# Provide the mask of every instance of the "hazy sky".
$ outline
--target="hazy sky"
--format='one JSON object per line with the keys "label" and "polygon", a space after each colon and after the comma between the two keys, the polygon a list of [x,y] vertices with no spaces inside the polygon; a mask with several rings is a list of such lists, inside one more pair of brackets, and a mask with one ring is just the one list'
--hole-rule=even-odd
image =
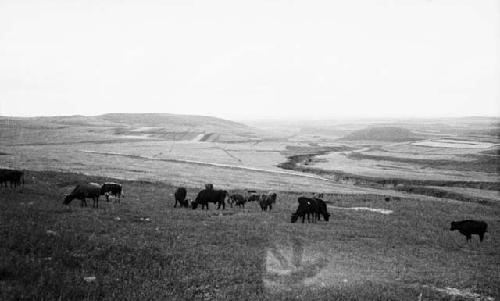
{"label": "hazy sky", "polygon": [[162,112],[212,115],[232,119],[262,118],[397,117],[418,117],[488,115],[500,116],[500,0],[423,0],[267,1],[111,0],[86,1],[72,0],[0,0],[0,115],[66,115],[75,114],[94,115],[109,112]]}

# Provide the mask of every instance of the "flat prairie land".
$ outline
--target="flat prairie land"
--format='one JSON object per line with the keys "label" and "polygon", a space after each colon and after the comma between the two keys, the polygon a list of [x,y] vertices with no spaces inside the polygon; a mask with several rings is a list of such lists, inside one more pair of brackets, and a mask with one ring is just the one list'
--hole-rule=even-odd
{"label": "flat prairie land", "polygon": [[[324,196],[325,202],[334,207],[366,207],[392,210],[393,214],[382,214],[370,211],[330,209],[331,220],[290,224],[290,216],[301,192],[279,191],[276,207],[263,213],[256,203],[247,203],[247,207],[216,210],[213,205],[208,211],[172,207],[174,187],[161,182],[127,181],[68,173],[27,171],[24,192],[2,189],[0,196],[0,259],[0,300],[58,299],[99,300],[166,300],[289,300],[417,300],[490,300],[500,298],[500,253],[500,219],[500,204],[487,204],[421,200],[413,198],[394,198],[387,202],[381,195],[329,193]],[[76,200],[68,206],[61,205],[63,197],[79,182],[102,182],[111,180],[123,182],[125,195],[121,203],[100,201],[99,209],[81,208]],[[476,235],[468,244],[460,233],[448,231],[450,221],[474,217],[490,224],[485,240],[480,243]],[[188,197],[194,197],[199,189],[188,189]],[[233,189],[230,193],[245,193]]]}

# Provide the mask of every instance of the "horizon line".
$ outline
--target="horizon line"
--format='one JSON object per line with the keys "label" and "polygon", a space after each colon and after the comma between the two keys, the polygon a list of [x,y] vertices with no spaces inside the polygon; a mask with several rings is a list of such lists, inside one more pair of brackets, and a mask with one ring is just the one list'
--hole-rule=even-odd
{"label": "horizon line", "polygon": [[44,115],[0,115],[0,118],[39,118],[62,117],[96,117],[113,114],[126,115],[163,115],[161,114],[169,115],[203,117],[210,117],[234,121],[299,121],[303,120],[312,121],[347,120],[397,120],[404,119],[411,120],[434,119],[454,119],[477,118],[500,118],[500,115],[470,115],[448,116],[380,116],[320,116],[316,117],[308,116],[289,116],[285,117],[275,116],[238,117],[230,117],[213,115],[201,114],[174,113],[166,112],[105,112],[107,113],[92,114],[86,115],[82,114]]}

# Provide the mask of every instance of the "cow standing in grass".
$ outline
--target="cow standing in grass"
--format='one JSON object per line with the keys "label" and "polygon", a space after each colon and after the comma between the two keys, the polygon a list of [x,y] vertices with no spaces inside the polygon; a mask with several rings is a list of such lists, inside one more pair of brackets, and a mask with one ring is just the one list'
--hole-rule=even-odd
{"label": "cow standing in grass", "polygon": [[304,198],[303,197],[301,201],[299,197],[299,203],[296,212],[292,213],[291,218],[291,223],[295,223],[298,219],[300,216],[302,219],[302,223],[306,222],[305,221],[306,215],[307,217],[308,222],[311,222],[311,218],[312,218],[312,222],[315,222],[316,208],[316,202],[315,202],[311,199],[305,200],[308,198]]}
{"label": "cow standing in grass", "polygon": [[112,195],[116,198],[117,196],[118,198],[118,203],[122,202],[121,201],[121,198],[123,195],[122,185],[117,183],[111,182],[107,182],[102,185],[101,190],[101,195],[105,195],[107,203],[108,201],[109,203],[109,196]]}
{"label": "cow standing in grass", "polygon": [[101,194],[101,190],[102,186],[96,183],[86,183],[77,185],[69,195],[66,195],[63,204],[67,205],[75,198],[81,200],[81,207],[87,207],[86,199],[89,198],[93,199],[93,208],[98,208],[98,201]]}
{"label": "cow standing in grass", "polygon": [[203,210],[205,206],[208,211],[209,207],[208,203],[217,203],[218,205],[217,209],[221,209],[220,208],[222,204],[222,209],[225,209],[225,199],[227,198],[228,192],[224,190],[205,189],[199,192],[195,200],[192,204],[192,208],[196,210],[197,206],[201,204]]}
{"label": "cow standing in grass", "polygon": [[228,202],[229,203],[231,204],[231,208],[233,204],[239,207],[243,207],[244,209],[246,201],[245,197],[239,194],[234,194],[229,197]]}
{"label": "cow standing in grass", "polygon": [[475,234],[479,235],[480,241],[483,241],[485,232],[487,232],[487,230],[488,226],[486,222],[482,221],[470,220],[464,220],[462,221],[456,221],[451,222],[451,226],[450,230],[452,231],[457,230],[466,237],[466,240],[469,241],[471,240],[471,234]]}
{"label": "cow standing in grass", "polygon": [[20,185],[21,189],[24,187],[24,172],[19,170],[4,169],[0,169],[0,185],[3,184],[5,188],[8,188],[7,184],[9,184],[10,188],[16,188]]}
{"label": "cow standing in grass", "polygon": [[300,217],[302,217],[302,222],[304,222],[307,215],[308,222],[309,221],[315,222],[323,217],[325,221],[329,220],[330,215],[327,210],[327,205],[322,199],[318,198],[299,197],[298,200],[299,205],[296,212],[292,214],[291,222],[293,223]]}
{"label": "cow standing in grass", "polygon": [[260,198],[259,204],[262,210],[265,211],[266,211],[268,207],[270,211],[272,209],[272,205],[276,203],[277,195],[276,193],[270,193],[266,195],[262,195]]}
{"label": "cow standing in grass", "polygon": [[186,199],[187,191],[184,187],[181,187],[177,188],[174,194],[175,201],[174,208],[178,207],[177,206],[177,203],[179,203],[180,207],[187,207],[188,205],[188,203]]}
{"label": "cow standing in grass", "polygon": [[321,215],[323,217],[325,221],[329,221],[330,214],[328,212],[326,203],[320,198],[316,197],[311,199],[316,202],[316,217],[319,221],[321,219]]}

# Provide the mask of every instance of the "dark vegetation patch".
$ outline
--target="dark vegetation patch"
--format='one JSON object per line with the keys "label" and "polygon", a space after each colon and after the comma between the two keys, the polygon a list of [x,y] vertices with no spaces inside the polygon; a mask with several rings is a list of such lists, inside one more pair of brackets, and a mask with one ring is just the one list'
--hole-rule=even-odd
{"label": "dark vegetation patch", "polygon": [[500,147],[496,148],[494,148],[490,150],[482,151],[481,153],[485,155],[496,156],[500,156]]}
{"label": "dark vegetation patch", "polygon": [[485,205],[492,205],[496,202],[487,198],[474,197],[466,195],[459,193],[427,187],[412,185],[403,185],[396,187],[396,190],[403,191],[414,194],[426,195],[434,197],[441,198],[453,199],[466,202],[474,202]]}
{"label": "dark vegetation patch", "polygon": [[277,166],[283,169],[290,170],[297,170],[300,168],[298,164],[308,165],[319,161],[314,157],[321,155],[327,154],[331,152],[340,152],[352,150],[352,148],[345,146],[336,146],[332,147],[328,146],[323,147],[315,145],[309,147],[287,146],[285,151],[282,152],[283,155],[288,156],[287,161],[279,164]]}

